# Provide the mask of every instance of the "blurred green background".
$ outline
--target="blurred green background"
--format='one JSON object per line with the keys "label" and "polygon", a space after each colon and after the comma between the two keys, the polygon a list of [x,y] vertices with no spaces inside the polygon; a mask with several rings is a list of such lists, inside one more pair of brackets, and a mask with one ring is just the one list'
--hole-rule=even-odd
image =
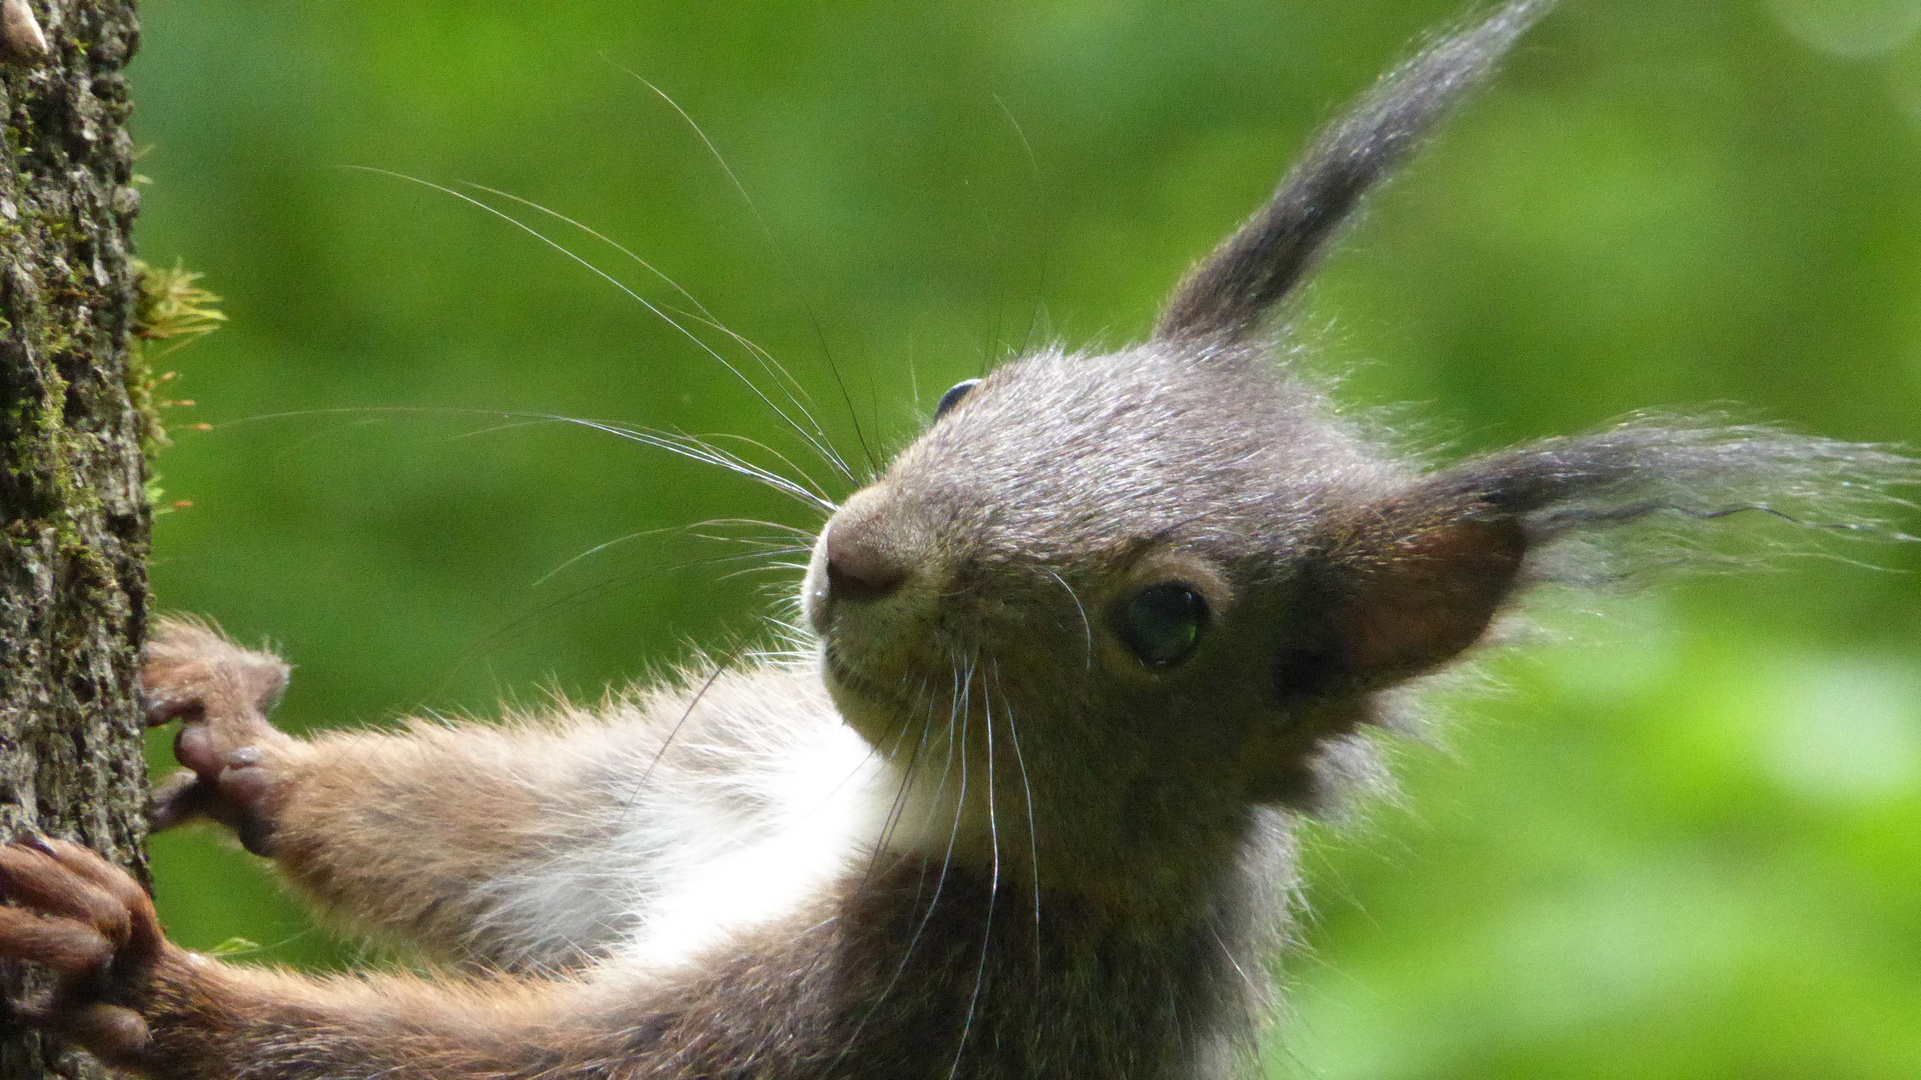
{"label": "blurred green background", "polygon": [[[411,710],[489,713],[500,698],[593,693],[703,647],[749,642],[794,576],[668,528],[729,516],[816,526],[810,513],[754,485],[603,434],[458,411],[526,411],[752,436],[793,454],[793,439],[718,363],[615,288],[513,226],[451,196],[355,166],[500,188],[577,218],[656,263],[731,327],[787,361],[849,457],[859,433],[880,452],[911,437],[940,390],[1034,340],[1119,344],[1142,335],[1170,282],[1262,198],[1302,137],[1424,28],[1455,15],[1453,0],[747,3],[149,0],[134,80],[147,189],[139,243],[152,262],[184,261],[225,297],[231,326],[172,357],[176,445],[158,460],[167,499],[193,503],[158,520],[153,574],[162,607],[211,614],[244,639],[272,638],[300,667],[281,715],[290,726],[381,724]],[[1316,836],[1307,944],[1286,962],[1292,1002],[1269,1056],[1276,1077],[1921,1077],[1921,554],[1886,544],[1849,549],[1882,570],[1817,559],[1560,606],[1552,639],[1497,659],[1498,691],[1466,695],[1446,746],[1402,753],[1406,801]],[[1312,367],[1341,374],[1357,408],[1397,404],[1417,443],[1460,452],[1589,427],[1636,408],[1710,406],[1837,437],[1921,443],[1921,0],[1581,0],[1548,20],[1502,78],[1382,200],[1300,309]],[[156,840],[158,890],[170,927],[192,947],[245,936],[267,960],[334,966],[358,954],[312,928],[249,857],[200,831]],[[658,304],[675,294],[614,250],[535,211],[494,200]],[[699,121],[753,198],[751,210],[687,124],[632,73],[654,81]]]}

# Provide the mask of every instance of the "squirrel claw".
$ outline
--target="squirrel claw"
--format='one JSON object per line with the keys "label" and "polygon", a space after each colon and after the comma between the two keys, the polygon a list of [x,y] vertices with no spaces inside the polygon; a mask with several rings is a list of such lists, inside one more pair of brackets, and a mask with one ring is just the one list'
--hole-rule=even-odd
{"label": "squirrel claw", "polygon": [[161,621],[146,651],[142,679],[149,724],[183,722],[175,740],[175,757],[188,769],[155,788],[151,823],[155,829],[169,828],[195,818],[208,817],[234,829],[249,852],[271,854],[279,790],[272,751],[292,741],[265,717],[287,685],[288,666],[276,656],[239,647],[210,626],[186,620]]}
{"label": "squirrel claw", "polygon": [[291,672],[287,664],[274,655],[238,646],[209,624],[183,619],[161,619],[145,649],[141,678],[149,726],[159,726],[177,719],[192,723],[204,719],[245,718],[266,727],[265,717],[285,689]]}
{"label": "squirrel claw", "polygon": [[154,831],[163,831],[212,814],[215,793],[213,788],[202,783],[195,771],[182,769],[154,786],[151,793],[151,808],[149,814],[149,828]]}
{"label": "squirrel claw", "polygon": [[0,907],[0,957],[44,965],[56,978],[54,991],[15,1009],[25,1023],[69,1038],[112,1064],[136,1067],[151,1039],[145,1021],[133,1007],[167,946],[149,897],[134,879],[87,848],[68,841],[31,836],[0,848],[0,896],[9,906]]}

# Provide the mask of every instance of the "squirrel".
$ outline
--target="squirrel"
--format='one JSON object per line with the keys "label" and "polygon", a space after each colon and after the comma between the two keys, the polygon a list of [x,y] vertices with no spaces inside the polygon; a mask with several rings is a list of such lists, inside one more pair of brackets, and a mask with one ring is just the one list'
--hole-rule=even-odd
{"label": "squirrel", "polygon": [[1392,71],[1316,138],[1268,202],[1181,281],[1145,343],[1107,354],[1041,350],[949,390],[922,436],[834,512],[812,548],[794,648],[730,670],[495,725],[418,723],[403,731],[290,737],[268,721],[289,667],[193,621],[161,622],[147,647],[143,679],[151,724],[176,723],[181,776],[156,789],[156,828],[204,817],[224,824],[325,912],[445,962],[435,973],[317,977],[220,962],[169,943],[135,880],[72,841],[29,837],[0,850],[0,954],[51,968],[54,987],[16,1014],[121,1069],[165,1080],[745,1078],[1215,1078],[1249,1067],[1275,993],[1267,964],[1297,910],[1299,823],[1374,772],[1370,732],[1392,724],[1391,693],[1468,655],[1528,590],[1562,572],[1556,553],[1631,527],[1875,493],[1916,473],[1893,452],[1756,428],[1636,420],[1436,467],[1395,453],[1337,415],[1321,390],[1274,358],[1270,319],[1361,204],[1553,4],[1513,0]]}

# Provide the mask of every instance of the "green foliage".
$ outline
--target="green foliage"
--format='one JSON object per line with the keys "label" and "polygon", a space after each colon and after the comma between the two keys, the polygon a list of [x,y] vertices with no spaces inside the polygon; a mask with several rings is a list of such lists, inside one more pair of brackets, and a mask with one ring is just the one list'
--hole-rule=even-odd
{"label": "green foliage", "polygon": [[[501,694],[590,693],[683,654],[751,636],[793,574],[753,573],[675,527],[738,516],[813,528],[811,514],[747,483],[593,431],[457,410],[551,413],[759,438],[846,492],[725,368],[642,306],[534,238],[450,195],[345,165],[505,189],[577,218],[669,272],[724,323],[786,362],[849,460],[901,444],[944,388],[1034,340],[1113,344],[1140,335],[1178,274],[1258,202],[1309,129],[1453,5],[1447,0],[708,4],[170,0],[149,5],[135,89],[147,173],[143,247],[183,255],[221,285],[234,323],[180,360],[212,432],[176,431],[168,482],[195,505],[158,523],[154,578],[162,606],[212,614],[244,637],[272,636],[300,666],[282,714],[293,725],[362,724],[416,709],[490,711]],[[1313,844],[1309,949],[1287,961],[1294,1010],[1271,1066],[1284,1077],[1907,1077],[1921,1058],[1921,577],[1789,558],[1778,569],[1565,603],[1544,618],[1554,638],[1497,662],[1503,692],[1462,694],[1447,751],[1405,751],[1406,804],[1326,832]],[[1412,446],[1460,452],[1593,425],[1638,408],[1720,407],[1836,437],[1921,442],[1921,48],[1901,0],[1846,4],[1584,0],[1551,17],[1502,79],[1383,200],[1296,315],[1299,338],[1358,410],[1386,407]],[[339,962],[243,856],[188,834],[156,843],[160,898],[174,932],[201,947],[243,933],[280,961]],[[524,205],[459,188],[523,219],[668,311],[693,305],[608,245]],[[679,116],[623,68],[646,75],[698,119],[754,199],[751,210]],[[1898,572],[1921,567],[1913,548],[1889,545],[1845,552]],[[687,327],[753,374],[754,359],[697,320]]]}

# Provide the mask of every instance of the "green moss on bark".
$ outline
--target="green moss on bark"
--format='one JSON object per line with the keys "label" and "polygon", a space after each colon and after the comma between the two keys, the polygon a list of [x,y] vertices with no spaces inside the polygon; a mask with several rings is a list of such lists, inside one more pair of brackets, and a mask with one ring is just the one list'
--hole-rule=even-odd
{"label": "green moss on bark", "polygon": [[[0,109],[4,109],[4,147],[0,149],[0,460],[0,836],[31,830],[77,837],[142,874],[146,791],[136,670],[148,603],[144,565],[150,530],[145,453],[153,434],[133,391],[142,378],[132,367],[136,286],[128,234],[136,209],[123,68],[138,43],[134,9],[128,0],[83,1],[40,10],[54,50],[39,66],[0,68]],[[98,1067],[39,1039],[0,1028],[0,1080],[99,1074]],[[3,990],[18,994],[27,975],[9,971]]]}

